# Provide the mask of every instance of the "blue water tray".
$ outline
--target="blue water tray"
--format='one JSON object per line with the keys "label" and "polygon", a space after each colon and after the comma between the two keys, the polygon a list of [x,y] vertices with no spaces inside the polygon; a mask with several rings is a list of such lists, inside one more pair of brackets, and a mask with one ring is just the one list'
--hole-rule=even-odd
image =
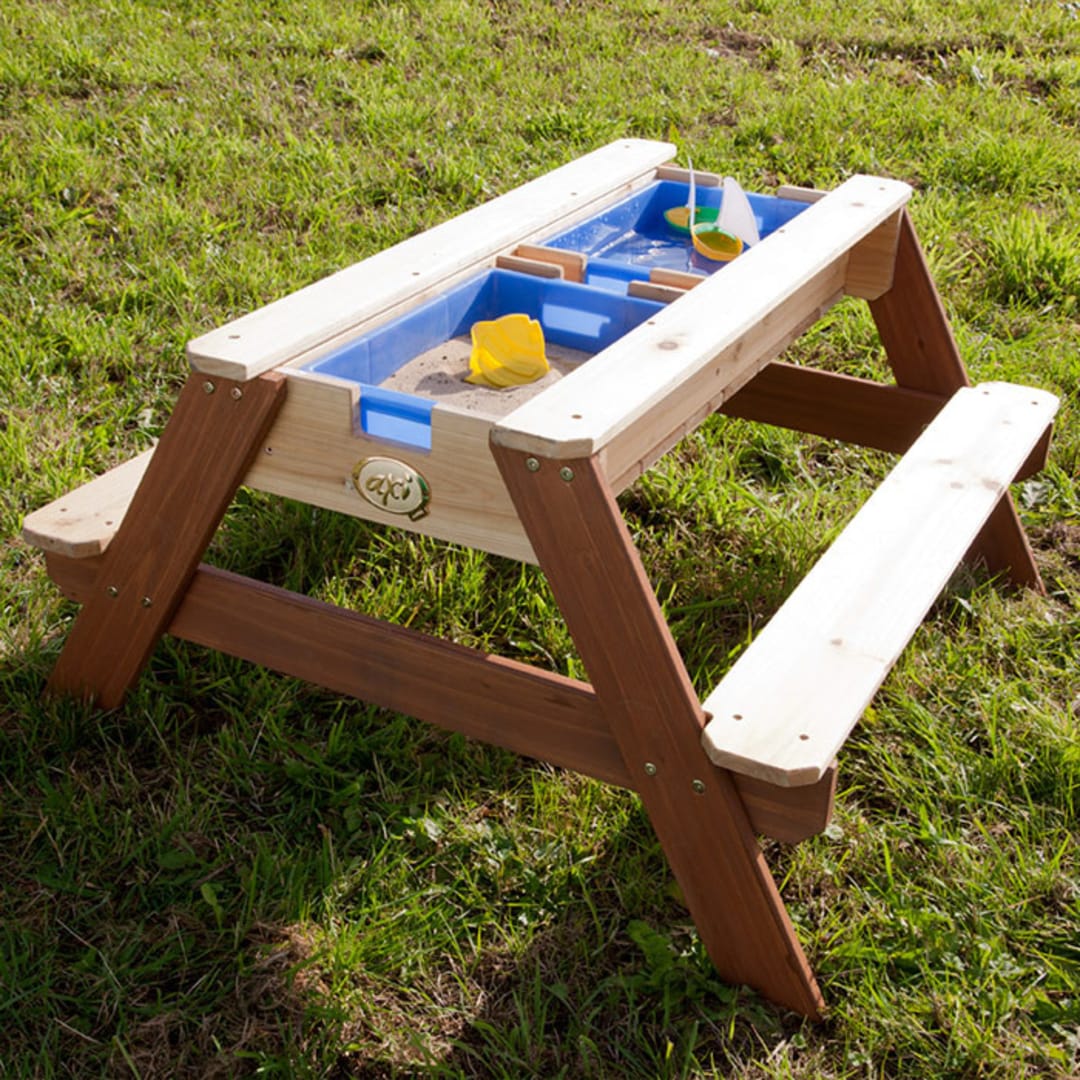
{"label": "blue water tray", "polygon": [[[665,220],[664,211],[688,204],[689,184],[675,181],[658,181],[571,229],[544,241],[548,246],[581,252],[588,256],[586,283],[624,293],[629,280],[646,280],[652,267],[701,274],[709,274],[738,262],[720,263],[703,258],[695,252],[687,235],[677,232]],[[762,240],[806,209],[807,203],[770,196],[747,193]],[[720,207],[723,188],[698,185],[695,198],[699,207]]]}
{"label": "blue water tray", "polygon": [[410,360],[452,338],[468,335],[474,322],[522,312],[540,322],[547,342],[591,354],[601,351],[662,308],[658,302],[618,295],[595,287],[493,269],[435,297],[372,332],[362,335],[309,365],[308,369],[361,384],[361,425],[366,434],[429,450],[431,443],[430,416],[436,402],[420,396],[382,389],[377,386]]}

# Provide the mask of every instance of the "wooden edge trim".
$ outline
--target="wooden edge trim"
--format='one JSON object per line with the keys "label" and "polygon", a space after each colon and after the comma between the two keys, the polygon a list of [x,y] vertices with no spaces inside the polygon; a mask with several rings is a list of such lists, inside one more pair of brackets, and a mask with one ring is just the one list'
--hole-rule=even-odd
{"label": "wooden edge trim", "polygon": [[[626,788],[635,788],[590,685],[357,614],[202,564],[167,631],[174,636],[374,704],[421,718],[447,729]],[[755,831],[790,844],[821,831],[829,821],[814,798],[815,788],[783,789],[750,777],[732,774]],[[102,558],[73,558],[48,552],[47,572],[69,599],[82,603],[95,583]]]}
{"label": "wooden edge trim", "polygon": [[[673,164],[666,164],[658,167],[656,171],[656,179],[661,180],[666,180],[689,184],[690,170]],[[694,170],[693,174],[696,185],[703,187],[718,187],[722,185],[723,179],[719,174],[697,170]]]}
{"label": "wooden edge trim", "polygon": [[522,257],[517,255],[498,255],[495,261],[496,268],[514,271],[548,279],[564,279],[564,270],[562,266],[551,262]]}
{"label": "wooden edge trim", "polygon": [[584,281],[588,261],[588,257],[581,252],[535,244],[518,244],[512,255],[538,262],[549,263],[562,267],[564,279],[580,283]]}
{"label": "wooden edge trim", "polygon": [[638,298],[657,301],[663,303],[669,303],[685,295],[685,289],[675,286],[655,283],[651,281],[634,280],[628,284],[627,292],[628,296]]}
{"label": "wooden edge trim", "polygon": [[708,279],[703,276],[687,272],[661,267],[652,267],[649,273],[649,281],[655,284],[672,286],[679,289],[688,290],[701,284]]}
{"label": "wooden edge trim", "polygon": [[776,197],[798,202],[815,203],[829,193],[819,189],[789,185],[782,185],[777,188],[775,193]]}

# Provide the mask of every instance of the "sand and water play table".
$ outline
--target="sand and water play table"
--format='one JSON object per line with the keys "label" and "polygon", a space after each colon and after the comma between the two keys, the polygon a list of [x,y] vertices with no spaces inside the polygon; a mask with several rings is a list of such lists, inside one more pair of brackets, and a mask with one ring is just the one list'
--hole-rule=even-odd
{"label": "sand and water play table", "polygon": [[[687,180],[667,144],[625,139],[597,150],[513,191],[194,340],[188,345],[192,372],[157,446],[27,517],[23,535],[46,553],[49,573],[81,605],[49,687],[116,707],[164,632],[639,792],[706,947],[723,976],[814,1018],[824,1004],[756,838],[761,833],[794,843],[825,828],[833,806],[837,752],[954,569],[969,557],[1017,586],[1042,587],[1007,488],[1044,461],[1057,400],[1043,392],[1005,384],[971,387],[906,209],[911,188],[894,180],[855,175],[828,194],[790,188],[749,198],[763,239],[728,265],[704,264],[664,222],[664,210],[687,202]],[[897,466],[714,690],[699,701],[619,511],[615,497],[706,417],[717,411],[901,454]],[[369,520],[540,564],[588,673],[588,683],[454,644],[209,566],[201,558],[240,484]],[[867,300],[896,382],[884,384],[782,363],[776,357],[845,294]],[[542,323],[553,370],[538,383],[499,391],[464,384],[471,324],[507,313],[526,313]],[[720,178],[698,175],[699,202],[717,205]]]}

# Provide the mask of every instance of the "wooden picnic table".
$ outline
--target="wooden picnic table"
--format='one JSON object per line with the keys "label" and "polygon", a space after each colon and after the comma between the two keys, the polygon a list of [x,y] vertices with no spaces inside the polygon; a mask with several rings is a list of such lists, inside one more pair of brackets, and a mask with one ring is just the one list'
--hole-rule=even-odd
{"label": "wooden picnic table", "polygon": [[[687,178],[666,144],[623,139],[190,342],[191,375],[157,446],[27,517],[23,535],[45,553],[50,575],[81,606],[48,688],[119,706],[164,632],[636,791],[643,801],[704,943],[721,974],[809,1017],[820,1017],[823,1001],[755,834],[796,842],[825,828],[834,802],[837,752],[957,565],[969,557],[1014,585],[1042,588],[1007,488],[1037,470],[1045,457],[1057,401],[1045,392],[1000,383],[972,388],[908,215],[909,186],[893,180],[855,175],[830,193],[785,188],[776,194],[792,215],[730,265],[712,275],[658,266],[612,290],[602,259],[551,241]],[[715,411],[901,454],[897,466],[714,690],[699,701],[615,499],[666,451]],[[438,639],[206,565],[202,557],[240,484],[538,564],[548,580],[588,674],[588,683]],[[492,272],[505,287],[537,289],[551,326],[597,335],[595,354],[519,404],[462,409],[452,396],[393,395],[338,369],[398,351]],[[782,363],[776,357],[845,294],[867,300],[896,382],[885,384]],[[632,310],[637,325],[608,339],[613,324]]]}

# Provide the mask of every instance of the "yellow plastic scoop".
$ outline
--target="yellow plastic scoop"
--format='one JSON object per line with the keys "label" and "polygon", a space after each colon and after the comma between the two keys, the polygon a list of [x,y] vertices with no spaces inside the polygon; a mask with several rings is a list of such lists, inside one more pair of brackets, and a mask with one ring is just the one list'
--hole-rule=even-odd
{"label": "yellow plastic scoop", "polygon": [[464,380],[472,384],[503,388],[527,384],[543,376],[550,370],[545,351],[542,327],[539,322],[523,314],[509,314],[493,320],[479,321],[471,326],[472,348],[470,359],[470,373]]}

